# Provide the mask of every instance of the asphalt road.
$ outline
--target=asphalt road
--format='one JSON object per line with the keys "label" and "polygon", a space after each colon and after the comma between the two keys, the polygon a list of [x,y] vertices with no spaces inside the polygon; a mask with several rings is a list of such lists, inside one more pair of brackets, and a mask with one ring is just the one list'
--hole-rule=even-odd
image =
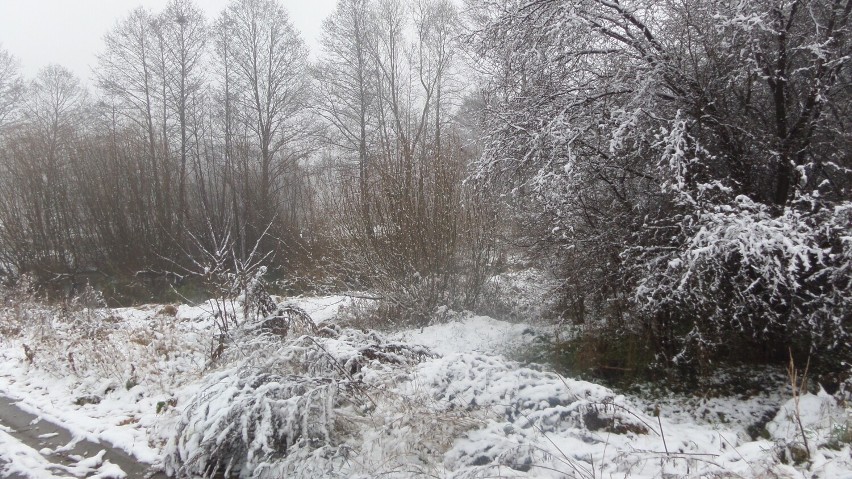
{"label": "asphalt road", "polygon": [[[15,401],[0,395],[0,424],[12,430],[7,433],[19,441],[38,451],[47,448],[54,450],[62,448],[71,442],[73,438],[70,432],[58,425],[39,418],[22,410],[15,405]],[[149,465],[141,463],[131,456],[123,451],[115,449],[106,444],[97,444],[84,440],[80,440],[68,451],[58,452],[44,456],[46,460],[54,464],[69,466],[77,463],[69,455],[91,457],[97,454],[102,450],[106,450],[105,459],[121,468],[127,475],[127,479],[164,479],[168,477],[162,473],[152,471]],[[6,476],[15,479],[23,476]],[[3,460],[1,452],[0,460]]]}

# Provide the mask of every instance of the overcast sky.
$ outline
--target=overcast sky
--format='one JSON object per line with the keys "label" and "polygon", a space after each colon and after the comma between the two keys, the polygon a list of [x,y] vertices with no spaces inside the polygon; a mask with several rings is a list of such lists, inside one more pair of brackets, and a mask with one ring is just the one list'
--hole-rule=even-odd
{"label": "overcast sky", "polygon": [[[20,60],[24,75],[31,78],[43,67],[54,62],[68,67],[86,82],[90,84],[91,70],[95,63],[95,56],[102,48],[102,36],[113,27],[117,21],[141,4],[158,13],[163,9],[169,0],[0,0],[0,45]],[[337,0],[277,0],[286,8],[295,27],[300,31],[312,52],[316,53],[322,20],[330,14]],[[230,0],[195,0],[206,13],[208,20],[215,18]]]}

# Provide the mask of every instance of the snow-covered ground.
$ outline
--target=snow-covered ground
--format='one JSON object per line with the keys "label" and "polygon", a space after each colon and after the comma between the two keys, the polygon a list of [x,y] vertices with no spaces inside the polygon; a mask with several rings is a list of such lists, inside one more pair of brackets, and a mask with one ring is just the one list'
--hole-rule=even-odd
{"label": "snow-covered ground", "polygon": [[531,340],[533,331],[528,325],[510,323],[485,316],[465,315],[446,323],[389,334],[390,338],[399,341],[423,345],[429,347],[432,351],[444,355],[462,352],[492,354],[501,354],[515,349]]}
{"label": "snow-covered ground", "polygon": [[[257,341],[249,337],[213,362],[215,329],[210,305],[167,307],[161,305],[70,313],[65,317],[31,305],[5,312],[0,348],[0,393],[19,400],[20,408],[65,426],[73,435],[114,445],[143,461],[185,473],[212,471],[214,456],[242,455],[242,463],[231,463],[231,468],[256,477],[480,477],[590,478],[603,477],[795,477],[852,478],[852,459],[849,442],[837,441],[850,426],[850,410],[826,393],[801,395],[797,404],[784,389],[747,398],[735,397],[644,399],[507,360],[504,352],[530,339],[530,327],[482,316],[458,315],[446,323],[386,335],[334,326],[313,337]],[[7,473],[28,474],[32,477],[57,477],[34,453],[0,430],[0,453]],[[333,324],[341,307],[351,304],[345,296],[294,299],[318,323]],[[766,437],[754,441],[745,430],[753,420],[778,409],[765,427]],[[58,476],[92,475],[81,467]],[[799,446],[804,428],[809,451]]]}
{"label": "snow-covered ground", "polygon": [[105,449],[90,457],[75,457],[76,461],[70,466],[60,465],[50,462],[45,457],[46,451],[38,451],[21,442],[0,427],[0,459],[6,463],[3,467],[2,472],[4,476],[27,477],[41,479],[49,479],[75,477],[85,477],[91,479],[122,479],[128,476],[120,467],[104,459]]}

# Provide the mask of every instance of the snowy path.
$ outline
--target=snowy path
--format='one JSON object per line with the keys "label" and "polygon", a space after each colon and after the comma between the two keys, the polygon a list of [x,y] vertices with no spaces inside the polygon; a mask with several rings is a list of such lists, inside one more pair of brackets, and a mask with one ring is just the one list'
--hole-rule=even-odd
{"label": "snowy path", "polygon": [[0,471],[5,477],[46,479],[76,477],[94,478],[138,478],[149,477],[153,479],[166,478],[162,473],[153,473],[150,468],[123,452],[104,445],[73,437],[69,431],[55,424],[22,410],[16,406],[14,401],[4,396],[0,396],[0,467]]}

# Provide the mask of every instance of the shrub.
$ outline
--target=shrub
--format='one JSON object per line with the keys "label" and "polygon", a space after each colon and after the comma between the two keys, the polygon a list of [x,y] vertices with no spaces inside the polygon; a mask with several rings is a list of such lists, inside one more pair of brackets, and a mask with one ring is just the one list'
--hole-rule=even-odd
{"label": "shrub", "polygon": [[[213,477],[219,474],[238,474],[243,477],[282,477],[288,467],[306,467],[305,463],[293,459],[309,455],[321,455],[325,464],[336,464],[345,460],[348,446],[344,443],[353,433],[353,425],[378,406],[372,395],[382,394],[377,382],[387,380],[376,374],[364,375],[367,364],[374,369],[406,368],[431,355],[426,349],[388,342],[376,334],[346,330],[340,335],[327,327],[320,332],[325,336],[298,336],[256,335],[248,332],[226,350],[222,363],[234,365],[208,376],[202,388],[185,410],[175,434],[167,446],[166,471],[182,477]],[[325,476],[333,473],[325,470],[316,474]]]}

